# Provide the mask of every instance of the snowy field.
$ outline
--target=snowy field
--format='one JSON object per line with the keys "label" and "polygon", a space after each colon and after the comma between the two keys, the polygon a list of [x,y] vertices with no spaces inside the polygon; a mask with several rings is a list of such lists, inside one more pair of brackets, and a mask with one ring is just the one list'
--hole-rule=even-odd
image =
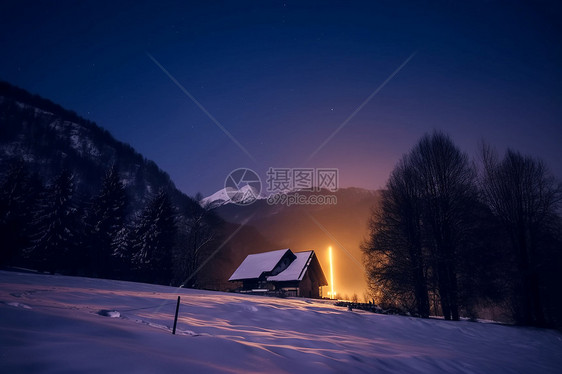
{"label": "snowy field", "polygon": [[[467,322],[452,322],[373,314],[367,312],[349,311],[326,302],[303,299],[282,299],[194,290],[106,280],[0,271],[0,373],[77,373],[81,372],[102,373],[116,372],[147,373],[481,373],[562,373],[562,334],[556,331]],[[176,336],[171,334],[177,296],[182,296]]]}

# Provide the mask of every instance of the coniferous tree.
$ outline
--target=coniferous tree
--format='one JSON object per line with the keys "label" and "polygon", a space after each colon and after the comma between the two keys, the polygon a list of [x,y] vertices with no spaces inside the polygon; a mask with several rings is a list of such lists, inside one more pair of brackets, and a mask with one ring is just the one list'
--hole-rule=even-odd
{"label": "coniferous tree", "polygon": [[133,262],[136,266],[140,279],[144,281],[163,284],[169,284],[172,278],[172,255],[176,240],[177,231],[176,222],[176,213],[168,195],[165,191],[161,190],[148,204],[140,216],[134,229],[134,239],[132,247],[133,256],[132,257]]}
{"label": "coniferous tree", "polygon": [[112,239],[111,246],[113,251],[112,256],[116,278],[121,279],[130,279],[132,271],[131,267],[132,261],[132,253],[131,230],[129,226],[125,223]]}
{"label": "coniferous tree", "polygon": [[37,199],[42,188],[41,182],[36,178],[30,176],[25,162],[20,158],[11,162],[7,168],[8,170],[0,186],[0,238],[2,238],[2,243],[0,251],[0,264],[13,262],[24,253],[22,251],[30,245],[30,230],[29,223],[32,219],[32,213],[37,203]]}
{"label": "coniferous tree", "polygon": [[53,273],[58,270],[67,271],[75,268],[77,255],[80,248],[80,222],[77,209],[73,200],[74,189],[73,176],[66,168],[59,174],[48,188],[37,213],[35,239],[31,251],[34,260],[39,270],[47,270]]}
{"label": "coniferous tree", "polygon": [[92,275],[104,277],[113,276],[114,272],[115,263],[113,255],[115,251],[115,245],[120,243],[116,243],[115,240],[124,226],[125,216],[125,212],[127,201],[124,187],[121,181],[116,167],[112,166],[107,172],[103,180],[100,193],[93,199],[90,210],[86,219],[86,242],[87,240],[89,267]]}

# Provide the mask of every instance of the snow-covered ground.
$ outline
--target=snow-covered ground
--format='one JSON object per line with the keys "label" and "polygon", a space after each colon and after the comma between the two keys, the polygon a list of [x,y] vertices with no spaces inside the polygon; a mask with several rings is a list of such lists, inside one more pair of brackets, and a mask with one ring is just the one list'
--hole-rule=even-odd
{"label": "snow-covered ground", "polygon": [[[304,299],[284,299],[194,290],[106,280],[0,271],[0,373],[42,372],[71,373],[83,372],[180,373],[226,372],[283,373],[560,373],[562,366],[562,335],[557,331],[468,322],[453,322],[374,314],[335,307],[329,302]],[[177,296],[182,296],[176,336],[171,334]]]}

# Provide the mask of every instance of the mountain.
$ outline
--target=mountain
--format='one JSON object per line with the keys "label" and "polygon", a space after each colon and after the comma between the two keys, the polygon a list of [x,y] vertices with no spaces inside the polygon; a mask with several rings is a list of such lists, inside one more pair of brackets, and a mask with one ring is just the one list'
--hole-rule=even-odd
{"label": "mountain", "polygon": [[253,187],[247,184],[238,189],[238,190],[231,187],[226,187],[209,196],[204,198],[199,201],[200,205],[208,209],[214,209],[220,206],[227,204],[248,205],[252,203],[257,199],[263,199],[263,197],[259,196],[259,192]]}
{"label": "mountain", "polygon": [[104,174],[111,165],[115,164],[129,195],[131,212],[140,210],[148,198],[162,189],[169,193],[176,206],[183,210],[191,211],[198,208],[195,201],[177,189],[168,175],[152,161],[145,158],[129,145],[115,139],[108,131],[68,110],[48,100],[4,82],[0,82],[0,169],[5,171],[14,160],[23,160],[31,172],[36,174],[45,181],[51,180],[65,168],[74,174],[77,195],[94,196],[99,190]]}
{"label": "mountain", "polygon": [[[358,188],[344,188],[335,192],[321,191],[314,195],[336,196],[336,204],[312,205],[300,205],[272,204],[272,200],[260,199],[249,205],[238,205],[222,201],[212,210],[226,221],[240,224],[244,222],[256,231],[270,247],[261,247],[257,244],[246,248],[237,247],[236,259],[232,257],[232,263],[223,272],[231,274],[246,255],[275,249],[290,248],[296,251],[315,250],[325,273],[329,275],[328,247],[333,246],[334,262],[334,282],[338,293],[350,296],[356,292],[361,299],[366,289],[365,276],[362,263],[361,242],[367,237],[369,219],[380,198],[380,191],[374,191]],[[289,194],[309,195],[313,194],[300,191]],[[212,196],[221,197],[222,190]]]}
{"label": "mountain", "polygon": [[55,272],[173,284],[189,282],[188,286],[199,287],[205,279],[212,279],[212,268],[208,271],[200,265],[206,260],[204,256],[220,245],[222,238],[230,236],[238,227],[226,227],[219,217],[201,207],[198,202],[178,190],[167,174],[128,145],[117,140],[101,127],[54,103],[4,82],[0,82],[0,236],[0,265],[22,266]]}
{"label": "mountain", "polygon": [[[152,161],[148,160],[128,145],[117,140],[103,128],[52,102],[4,82],[0,82],[0,180],[5,180],[7,172],[15,162],[23,162],[29,171],[48,185],[63,170],[69,170],[74,176],[75,195],[87,207],[89,199],[99,193],[103,177],[111,165],[115,165],[129,199],[127,215],[131,221],[147,206],[147,202],[161,190],[167,192],[184,221],[200,222],[198,218],[205,216],[199,203],[175,188],[169,176]],[[336,192],[322,191],[317,194],[335,196],[338,203],[322,205],[295,205],[273,204],[265,198],[258,197],[250,185],[244,185],[239,191],[224,189],[201,201],[211,209],[210,216],[217,216],[217,223],[210,224],[213,240],[202,259],[206,265],[198,276],[198,285],[215,289],[225,289],[233,287],[225,281],[248,254],[289,247],[295,251],[315,249],[324,269],[328,275],[327,247],[331,245],[334,249],[334,272],[336,288],[342,295],[356,293],[361,297],[365,289],[360,243],[367,236],[367,225],[372,207],[377,205],[379,192],[355,188],[340,189]],[[297,191],[289,194],[307,195],[311,193]],[[190,244],[195,249],[199,248],[196,241]],[[216,220],[206,216],[209,223]],[[251,204],[239,205],[254,200]],[[189,243],[184,237],[181,242]],[[203,226],[199,232],[206,232]]]}
{"label": "mountain", "polygon": [[[126,256],[124,266],[115,277],[127,277],[134,265],[132,260],[139,255],[130,246],[140,239],[142,232],[135,228],[143,226],[140,221],[151,201],[162,189],[169,196],[176,210],[179,229],[177,236],[177,248],[167,248],[173,252],[173,265],[188,268],[184,261],[191,261],[191,274],[183,275],[192,281],[188,285],[217,289],[229,289],[234,286],[226,281],[235,267],[244,259],[246,253],[274,246],[256,228],[241,221],[231,223],[222,221],[213,211],[207,212],[194,200],[177,189],[169,176],[152,161],[148,160],[130,146],[117,140],[106,130],[59,105],[5,82],[0,82],[0,183],[6,183],[14,166],[23,167],[39,185],[40,195],[45,193],[45,185],[52,185],[54,181],[64,170],[70,173],[75,191],[72,195],[72,206],[79,211],[75,218],[79,230],[83,235],[88,211],[92,211],[91,199],[99,194],[103,179],[111,166],[115,164],[119,179],[124,185],[127,198],[126,210],[128,233],[125,237],[115,237],[115,241],[123,241],[127,251],[133,251]],[[43,259],[21,262],[20,254],[24,253],[35,238],[42,235],[44,231],[31,222],[36,212],[20,213],[17,220],[10,218],[13,214],[11,205],[23,205],[15,201],[10,191],[5,191],[0,200],[0,233],[17,232],[7,246],[5,236],[0,253],[0,265],[13,261],[24,266],[41,267]],[[226,200],[241,203],[255,195],[255,190],[248,185],[237,191],[221,191],[209,201]],[[78,243],[75,250],[84,252],[83,244],[91,240],[84,237],[84,243]],[[34,200],[30,203],[33,210],[38,210],[38,202]],[[71,252],[78,257],[84,262],[84,254]],[[84,265],[77,264],[78,272],[83,272]],[[155,226],[147,222],[147,227]]]}

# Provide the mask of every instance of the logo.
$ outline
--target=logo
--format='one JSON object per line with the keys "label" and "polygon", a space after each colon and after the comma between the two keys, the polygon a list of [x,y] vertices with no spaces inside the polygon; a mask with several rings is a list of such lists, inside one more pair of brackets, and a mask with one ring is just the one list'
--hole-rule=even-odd
{"label": "logo", "polygon": [[228,196],[232,202],[238,205],[249,205],[257,200],[261,191],[261,181],[257,173],[250,169],[246,168],[240,168],[231,172],[226,178],[224,187]]}

